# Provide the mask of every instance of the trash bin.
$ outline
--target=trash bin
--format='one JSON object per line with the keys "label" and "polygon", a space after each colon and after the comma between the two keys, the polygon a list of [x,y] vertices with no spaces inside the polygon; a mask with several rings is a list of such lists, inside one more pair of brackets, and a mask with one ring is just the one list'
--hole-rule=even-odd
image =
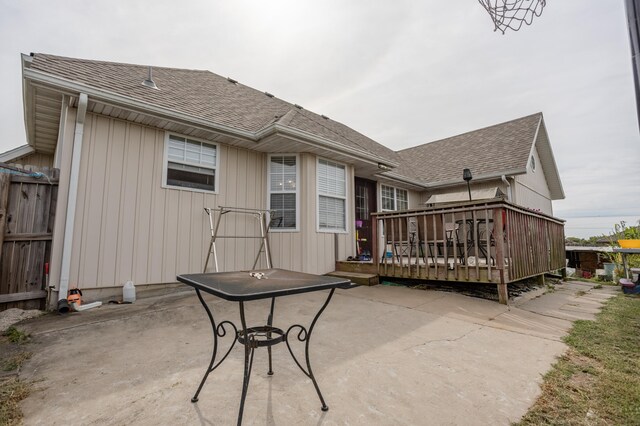
{"label": "trash bin", "polygon": [[615,268],[615,264],[613,263],[605,263],[603,264],[604,268],[604,276],[605,280],[609,281],[613,281],[613,279]]}

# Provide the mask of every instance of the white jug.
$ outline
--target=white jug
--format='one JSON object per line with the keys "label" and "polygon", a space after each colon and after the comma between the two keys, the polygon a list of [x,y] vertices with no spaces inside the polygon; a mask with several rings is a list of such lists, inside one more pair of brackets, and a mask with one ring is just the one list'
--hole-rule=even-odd
{"label": "white jug", "polygon": [[135,287],[132,281],[128,281],[124,284],[123,289],[123,302],[130,303],[131,303],[135,302],[136,298],[136,294]]}

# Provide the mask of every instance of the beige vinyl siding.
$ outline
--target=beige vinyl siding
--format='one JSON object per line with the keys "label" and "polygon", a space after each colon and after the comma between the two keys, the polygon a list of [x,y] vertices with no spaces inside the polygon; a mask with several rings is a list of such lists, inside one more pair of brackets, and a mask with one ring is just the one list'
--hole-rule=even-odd
{"label": "beige vinyl siding", "polygon": [[[202,272],[210,237],[208,217],[202,208],[220,206],[258,208],[266,207],[267,187],[267,154],[218,144],[220,160],[218,194],[199,192],[162,187],[162,180],[165,131],[94,114],[87,114],[83,142],[69,285],[87,289],[118,286],[131,279],[136,285],[175,282],[176,274]],[[321,274],[334,271],[334,234],[317,232],[316,156],[301,153],[300,186],[300,232],[283,232],[270,234],[274,267]],[[251,269],[260,241],[248,239],[222,239],[217,242],[220,271]],[[353,167],[347,164],[347,214],[348,234],[338,234],[340,260],[353,254],[355,250],[353,227]],[[219,235],[259,235],[259,224],[251,215],[228,214],[221,223]],[[69,167],[68,160],[71,150],[75,116],[72,112],[67,118],[68,136],[63,155],[64,167]],[[68,176],[62,180],[68,186]],[[267,266],[262,260],[258,267]],[[65,214],[62,207],[57,213]]]}
{"label": "beige vinyl siding", "polygon": [[37,168],[37,169],[45,167],[49,168],[53,167],[53,155],[35,152],[30,154],[13,161],[8,162],[17,167],[25,168],[27,169],[31,167]]}
{"label": "beige vinyl siding", "polygon": [[515,177],[515,184],[513,189],[514,195],[514,201],[518,204],[529,208],[541,210],[544,213],[552,215],[553,213],[550,191],[547,182],[541,160],[536,149],[534,149],[533,154],[536,165],[536,171],[531,170],[531,163],[530,158],[527,164],[527,173],[523,175],[519,175]]}
{"label": "beige vinyl siding", "polygon": [[408,201],[409,209],[415,209],[421,207],[421,193],[418,191],[412,190],[408,190]]}
{"label": "beige vinyl siding", "polygon": [[[215,194],[175,189],[161,188],[165,135],[164,131],[88,113],[85,127],[74,233],[70,284],[88,288],[118,286],[131,279],[135,284],[146,284],[175,282],[175,275],[202,271],[210,237],[208,218],[202,208],[224,206],[263,208],[266,186],[265,155],[261,153],[220,145],[219,193]],[[258,240],[227,239],[218,241],[220,270],[235,270],[251,268],[258,248]],[[249,215],[229,215],[222,220],[220,235],[258,235],[258,222]]]}

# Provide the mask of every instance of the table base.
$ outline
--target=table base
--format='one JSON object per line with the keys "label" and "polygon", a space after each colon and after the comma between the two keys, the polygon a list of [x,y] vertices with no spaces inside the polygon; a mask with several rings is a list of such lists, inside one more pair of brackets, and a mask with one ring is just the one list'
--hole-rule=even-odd
{"label": "table base", "polygon": [[[241,425],[247,392],[252,369],[254,350],[259,347],[267,347],[269,366],[268,375],[273,375],[271,346],[284,341],[293,360],[303,373],[312,381],[321,403],[321,411],[327,411],[328,407],[325,402],[311,367],[309,352],[310,339],[317,320],[328,305],[336,289],[332,288],[325,302],[315,316],[308,329],[302,325],[296,324],[289,327],[286,332],[272,326],[276,298],[272,298],[269,316],[265,326],[247,327],[245,318],[244,301],[238,301],[239,305],[241,324],[240,330],[231,322],[226,320],[216,324],[210,309],[202,297],[200,290],[196,288],[196,293],[211,322],[214,340],[212,357],[198,388],[191,400],[194,403],[198,401],[198,396],[210,374],[227,358],[237,341],[244,346],[244,370],[242,391],[237,424]],[[216,362],[218,354],[218,339],[227,335],[227,326],[232,329],[235,337],[230,346],[221,358]],[[304,366],[295,355],[291,345],[291,341],[304,342]]]}

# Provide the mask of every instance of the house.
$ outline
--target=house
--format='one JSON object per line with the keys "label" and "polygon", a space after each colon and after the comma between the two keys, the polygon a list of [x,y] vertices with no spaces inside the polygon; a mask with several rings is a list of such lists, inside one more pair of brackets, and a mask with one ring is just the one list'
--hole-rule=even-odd
{"label": "house", "polygon": [[[173,283],[177,274],[203,270],[211,232],[204,208],[223,206],[272,210],[270,243],[276,267],[321,274],[333,271],[336,261],[374,250],[372,212],[418,209],[435,194],[458,191],[464,166],[474,171],[473,188],[497,186],[515,202],[550,213],[552,199],[562,198],[562,190],[541,113],[456,137],[396,152],[328,117],[208,71],[156,67],[68,58],[44,54],[22,55],[24,110],[28,144],[2,155],[0,161],[26,165],[48,166],[61,170],[50,250],[50,284],[65,298],[67,289],[76,285],[90,295],[104,297],[120,294],[123,283],[130,280],[139,286]],[[249,238],[224,240],[218,251],[220,270],[250,269],[260,244]],[[221,223],[221,235],[256,236],[256,223],[249,216],[231,215]]]}
{"label": "house", "polygon": [[[605,263],[612,263],[611,256],[613,249],[611,246],[604,246],[600,247],[594,246],[565,246],[567,261],[567,266],[571,268],[575,268],[577,272],[577,276],[582,277],[587,273],[586,279],[597,275],[597,270],[605,268]],[[612,270],[607,275],[613,275]],[[610,276],[610,281],[614,278]]]}

